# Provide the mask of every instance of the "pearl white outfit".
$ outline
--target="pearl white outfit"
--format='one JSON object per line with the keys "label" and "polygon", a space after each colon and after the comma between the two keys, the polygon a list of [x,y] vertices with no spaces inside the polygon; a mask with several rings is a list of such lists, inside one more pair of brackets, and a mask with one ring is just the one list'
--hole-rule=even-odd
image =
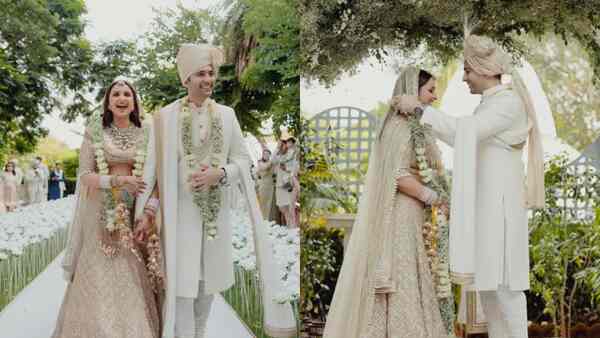
{"label": "pearl white outfit", "polygon": [[[182,137],[180,137],[178,151],[178,213],[177,232],[178,244],[176,248],[177,257],[187,256],[193,262],[191,266],[178,266],[177,273],[177,288],[175,336],[179,338],[203,338],[214,295],[206,293],[203,277],[204,263],[202,251],[203,242],[203,221],[198,209],[193,201],[193,197],[188,180],[189,170],[183,159],[184,155]],[[205,107],[196,107],[190,103],[190,111],[192,115],[192,144],[197,147],[206,144],[209,128],[209,115]],[[199,287],[190,294],[188,285],[195,282]]]}
{"label": "pearl white outfit", "polygon": [[[449,116],[429,106],[425,110],[420,123],[429,124],[438,138],[455,148],[455,161],[452,201],[450,245],[450,262],[454,272],[463,267],[474,270],[474,275],[464,277],[473,280],[475,290],[480,291],[483,309],[490,323],[490,338],[527,337],[527,321],[524,291],[529,288],[529,266],[528,233],[524,170],[522,147],[528,136],[528,118],[520,98],[511,88],[505,85],[499,85],[483,92],[482,101],[472,116],[457,118]],[[468,223],[474,225],[472,231],[467,231],[465,236],[453,236],[453,232],[460,231]],[[469,188],[469,180],[474,180],[473,188]]]}

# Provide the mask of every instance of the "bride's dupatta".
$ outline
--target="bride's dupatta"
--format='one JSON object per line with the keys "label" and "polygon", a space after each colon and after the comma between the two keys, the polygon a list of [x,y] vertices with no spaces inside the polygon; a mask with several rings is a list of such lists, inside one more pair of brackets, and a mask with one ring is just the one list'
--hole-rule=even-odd
{"label": "bride's dupatta", "polygon": [[[324,332],[324,338],[361,338],[365,337],[372,314],[376,294],[396,292],[397,277],[393,272],[393,252],[394,228],[399,226],[394,218],[393,211],[396,195],[396,179],[400,176],[410,175],[409,153],[413,151],[411,139],[411,132],[405,119],[399,122],[394,109],[390,109],[381,126],[369,157],[369,164],[363,192],[360,198],[358,211],[330,308]],[[402,73],[395,85],[393,96],[402,95],[418,95],[418,68],[408,67]],[[428,155],[433,157],[434,161],[439,160],[439,155],[428,148]],[[403,127],[390,128],[392,123],[406,123]]]}

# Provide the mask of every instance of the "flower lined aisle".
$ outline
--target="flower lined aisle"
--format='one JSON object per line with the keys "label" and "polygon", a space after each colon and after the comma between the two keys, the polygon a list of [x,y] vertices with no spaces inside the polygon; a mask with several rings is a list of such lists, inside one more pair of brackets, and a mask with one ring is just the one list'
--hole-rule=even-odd
{"label": "flower lined aisle", "polygon": [[[234,208],[232,215],[233,227],[233,248],[235,275],[236,282],[233,287],[222,294],[237,312],[243,320],[258,337],[268,337],[263,333],[261,292],[256,264],[256,259],[249,216],[245,208]],[[280,277],[285,285],[284,292],[276,296],[276,301],[282,303],[291,302],[297,319],[298,314],[300,267],[299,259],[300,239],[298,229],[289,229],[271,222],[269,231],[278,264]]]}
{"label": "flower lined aisle", "polygon": [[[0,215],[0,310],[5,307],[9,302],[55,259],[66,246],[67,228],[71,219],[75,201],[73,197],[63,199],[21,208],[15,212]],[[236,208],[232,215],[234,256],[236,283],[232,288],[222,294],[250,329],[259,337],[265,337],[262,326],[261,290],[259,286],[258,272],[256,268],[256,259],[249,216],[245,208]],[[285,286],[284,292],[276,296],[279,303],[291,302],[297,315],[298,308],[300,267],[299,269],[299,233],[297,229],[290,229],[271,223],[269,231],[278,263],[280,276]]]}
{"label": "flower lined aisle", "polygon": [[13,212],[0,215],[0,310],[4,307],[48,265],[64,248],[66,241],[66,228],[72,217],[74,198],[69,197],[63,199],[46,202],[21,208]]}

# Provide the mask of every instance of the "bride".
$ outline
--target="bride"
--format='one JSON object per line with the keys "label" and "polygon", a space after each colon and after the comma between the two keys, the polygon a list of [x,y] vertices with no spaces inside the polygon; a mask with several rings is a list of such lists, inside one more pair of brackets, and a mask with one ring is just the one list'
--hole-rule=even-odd
{"label": "bride", "polygon": [[60,312],[53,338],[95,337],[100,338],[159,338],[160,332],[159,301],[164,280],[159,266],[161,258],[156,235],[152,234],[155,212],[159,201],[151,194],[155,182],[154,169],[153,128],[150,119],[142,120],[141,109],[135,89],[128,81],[117,79],[106,90],[102,112],[93,114],[87,126],[80,154],[77,200],[63,263],[65,277],[69,282]]}
{"label": "bride", "polygon": [[329,313],[324,333],[325,338],[367,337],[372,338],[436,338],[452,336],[454,317],[454,303],[448,276],[447,245],[447,222],[436,221],[444,218],[447,213],[447,190],[444,184],[439,150],[429,131],[418,127],[418,120],[412,120],[399,113],[400,102],[396,102],[400,95],[415,95],[424,104],[430,104],[435,101],[435,78],[428,72],[412,67],[404,69],[396,82],[393,94],[392,105],[382,125],[370,156],[365,188],[361,198],[352,236],[344,260]]}

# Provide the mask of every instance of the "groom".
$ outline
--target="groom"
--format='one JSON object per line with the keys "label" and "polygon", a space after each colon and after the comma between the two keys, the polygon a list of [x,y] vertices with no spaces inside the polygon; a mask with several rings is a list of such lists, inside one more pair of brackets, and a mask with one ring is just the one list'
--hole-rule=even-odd
{"label": "groom", "polygon": [[223,60],[222,52],[215,47],[208,45],[183,44],[180,48],[176,58],[179,77],[187,92],[187,97],[176,101],[160,110],[154,117],[157,132],[158,176],[162,219],[161,231],[164,245],[167,285],[164,315],[163,338],[203,338],[214,294],[229,288],[234,282],[232,250],[232,230],[230,218],[231,204],[231,182],[244,182],[245,172],[250,166],[250,158],[245,145],[241,129],[233,109],[216,103],[211,97],[219,67]]}
{"label": "groom", "polygon": [[[424,110],[416,109],[420,104],[415,98],[407,96],[402,97],[401,111],[422,113],[421,124],[430,125],[436,137],[454,147],[454,160],[450,234],[450,260],[453,280],[461,284],[473,284],[480,295],[483,309],[487,317],[490,338],[527,338],[526,298],[523,291],[529,288],[529,266],[527,208],[544,207],[543,158],[540,136],[532,103],[518,73],[512,71],[511,58],[489,38],[472,35],[466,38],[464,54],[464,79],[473,94],[482,95],[481,102],[472,115],[460,118],[451,117],[428,105]],[[523,148],[528,142],[528,164],[526,185],[522,160]],[[501,77],[504,73],[512,75],[512,85],[501,85]]]}

